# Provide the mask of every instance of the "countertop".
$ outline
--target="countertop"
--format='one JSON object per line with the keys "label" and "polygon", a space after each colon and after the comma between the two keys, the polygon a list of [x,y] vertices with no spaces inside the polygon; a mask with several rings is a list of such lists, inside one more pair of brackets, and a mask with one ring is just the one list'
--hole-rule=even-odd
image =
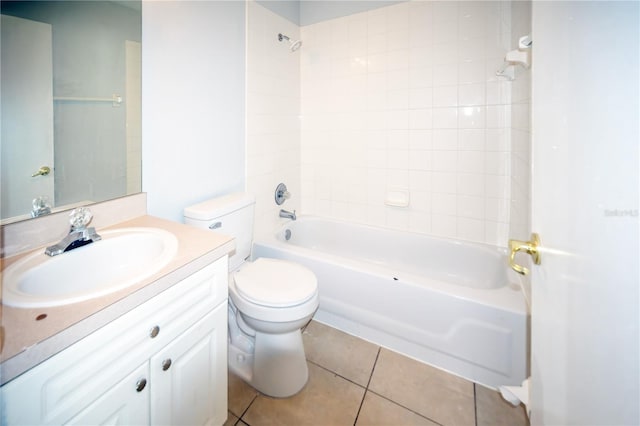
{"label": "countertop", "polygon": [[[146,227],[161,228],[174,234],[178,240],[178,250],[176,256],[162,270],[142,281],[125,289],[91,300],[62,306],[46,308],[18,308],[0,305],[1,326],[0,331],[0,385],[7,382],[110,322],[182,280],[207,265],[233,251],[235,247],[234,238],[220,234],[151,216],[145,215],[108,227],[97,229],[98,233],[104,230],[132,227]],[[20,258],[35,251],[44,250],[44,246],[35,250],[8,258],[0,260],[2,270]]]}

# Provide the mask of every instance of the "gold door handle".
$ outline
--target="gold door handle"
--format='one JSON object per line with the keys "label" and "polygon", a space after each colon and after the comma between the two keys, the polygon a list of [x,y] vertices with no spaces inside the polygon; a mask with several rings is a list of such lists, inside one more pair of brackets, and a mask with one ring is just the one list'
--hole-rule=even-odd
{"label": "gold door handle", "polygon": [[46,166],[42,166],[38,171],[33,174],[32,173],[32,177],[41,176],[47,176],[51,171],[50,167]]}
{"label": "gold door handle", "polygon": [[515,263],[515,256],[517,252],[524,251],[532,256],[534,264],[538,265],[541,263],[540,254],[538,248],[540,244],[540,239],[538,234],[532,233],[530,241],[509,240],[509,248],[510,252],[509,263],[512,269],[522,275],[526,275],[530,272],[529,269]]}

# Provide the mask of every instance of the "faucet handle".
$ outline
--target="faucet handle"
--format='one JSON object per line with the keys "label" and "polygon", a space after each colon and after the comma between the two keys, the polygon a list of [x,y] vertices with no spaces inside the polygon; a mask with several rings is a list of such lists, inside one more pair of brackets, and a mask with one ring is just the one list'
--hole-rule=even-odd
{"label": "faucet handle", "polygon": [[85,228],[89,224],[93,217],[93,216],[89,208],[84,207],[80,207],[73,210],[69,215],[70,219],[71,228],[74,229]]}
{"label": "faucet handle", "polygon": [[283,204],[285,200],[290,199],[291,195],[287,189],[286,185],[284,183],[280,183],[277,187],[275,193],[275,201],[277,205],[281,205]]}

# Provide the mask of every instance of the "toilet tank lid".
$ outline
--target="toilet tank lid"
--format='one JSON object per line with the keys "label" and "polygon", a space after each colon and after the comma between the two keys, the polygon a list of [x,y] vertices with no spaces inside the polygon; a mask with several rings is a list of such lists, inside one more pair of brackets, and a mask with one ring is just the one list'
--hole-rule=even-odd
{"label": "toilet tank lid", "polygon": [[199,220],[209,220],[215,218],[220,217],[255,203],[255,196],[249,193],[243,192],[237,192],[215,198],[184,208],[184,217]]}

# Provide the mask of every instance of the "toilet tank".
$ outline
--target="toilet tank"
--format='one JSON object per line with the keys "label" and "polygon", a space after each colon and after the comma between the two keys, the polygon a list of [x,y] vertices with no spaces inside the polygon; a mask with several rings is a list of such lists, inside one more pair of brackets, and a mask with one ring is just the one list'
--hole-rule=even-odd
{"label": "toilet tank", "polygon": [[250,254],[253,235],[253,228],[255,197],[248,193],[233,193],[205,201],[188,207],[184,209],[184,218],[186,224],[198,227],[234,237],[236,246],[235,253],[229,257],[229,271],[235,270]]}

